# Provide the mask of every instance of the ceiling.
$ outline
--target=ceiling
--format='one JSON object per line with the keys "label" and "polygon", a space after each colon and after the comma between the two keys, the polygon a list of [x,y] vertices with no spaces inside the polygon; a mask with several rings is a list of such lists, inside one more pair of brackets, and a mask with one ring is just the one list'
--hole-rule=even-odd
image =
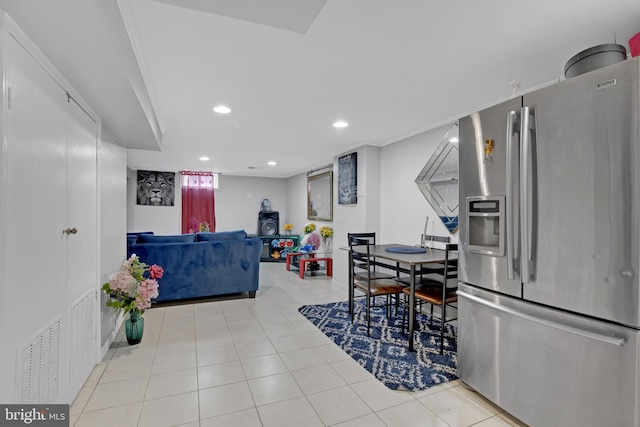
{"label": "ceiling", "polygon": [[[640,31],[640,2],[636,0],[539,0],[532,2],[502,0],[430,2],[419,0],[118,0],[0,0],[0,4],[41,48],[99,114],[108,130],[128,149],[128,164],[134,169],[170,170],[198,169],[233,175],[287,177],[330,163],[335,155],[366,144],[382,146],[450,122],[461,116],[512,96],[514,79],[521,93],[562,78],[563,66],[570,57],[587,48],[616,40],[626,46],[629,38]],[[221,103],[231,108],[231,114],[219,115],[211,109]],[[350,125],[338,130],[331,124],[340,118]],[[197,160],[201,155],[211,158],[207,163]]]}

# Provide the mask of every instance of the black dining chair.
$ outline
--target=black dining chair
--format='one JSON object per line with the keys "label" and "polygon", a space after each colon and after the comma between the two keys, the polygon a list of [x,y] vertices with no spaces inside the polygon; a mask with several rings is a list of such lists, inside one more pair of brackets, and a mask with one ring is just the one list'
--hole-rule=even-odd
{"label": "black dining chair", "polygon": [[[349,248],[353,259],[352,263],[360,269],[363,269],[360,267],[366,265],[366,257],[359,253],[353,251],[351,247],[369,244],[375,246],[376,244],[376,232],[366,232],[364,233],[347,233]],[[373,267],[371,274],[371,278],[374,280],[381,279],[389,279],[395,277],[394,275],[382,272],[378,269],[374,258],[371,266]],[[352,273],[362,279],[365,279],[369,273],[355,271]]]}
{"label": "black dining chair", "polygon": [[[386,309],[388,319],[391,315],[392,297],[395,296],[396,308],[396,313],[399,305],[399,296],[404,288],[404,286],[396,282],[393,275],[379,271],[378,266],[373,255],[371,249],[375,244],[375,233],[349,233],[348,236],[350,249],[351,270],[352,272],[351,281],[353,288],[350,292],[357,290],[363,293],[366,299],[366,311],[367,335],[370,336],[371,312],[371,308],[374,306],[375,298],[379,296],[386,296]],[[352,322],[354,321],[354,313],[351,312]]]}
{"label": "black dining chair", "polygon": [[[452,259],[452,254],[458,252],[458,244],[447,244],[445,248],[444,270],[442,274],[430,274],[423,277],[423,281],[415,289],[415,302],[421,306],[422,302],[430,303],[430,326],[433,326],[433,306],[439,306],[441,314],[440,347],[440,354],[443,353],[445,334],[445,324],[457,319],[458,318],[447,318],[446,312],[447,306],[453,306],[457,301],[457,296],[456,292],[458,287],[457,257]],[[405,301],[403,312],[403,332],[404,328],[406,315],[407,300],[410,293],[410,289],[404,287]],[[415,315],[417,310],[413,310]]]}

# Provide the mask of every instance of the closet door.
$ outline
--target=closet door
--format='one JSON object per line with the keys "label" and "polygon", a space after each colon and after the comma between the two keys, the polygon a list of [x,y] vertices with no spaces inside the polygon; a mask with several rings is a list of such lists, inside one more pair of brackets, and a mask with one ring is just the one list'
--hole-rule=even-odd
{"label": "closet door", "polygon": [[72,98],[68,98],[67,106],[66,185],[66,225],[71,231],[66,237],[66,291],[70,325],[70,382],[73,390],[81,387],[95,365],[97,344],[96,335],[97,285],[97,190],[96,123],[76,103]]}
{"label": "closet door", "polygon": [[[52,404],[62,397],[66,375],[63,359],[66,322],[66,236],[63,231],[66,227],[66,151],[67,139],[66,96],[64,91],[13,37],[7,36],[7,78],[9,97],[6,114],[6,204],[5,208],[7,221],[5,225],[6,282],[0,284],[6,299],[2,343],[2,401],[8,402],[50,398]],[[34,373],[41,371],[48,381],[38,382]]]}
{"label": "closet door", "polygon": [[97,248],[96,123],[74,102],[40,62],[10,34],[7,38],[6,62],[7,66],[8,99],[6,115],[6,214],[4,249],[6,256],[6,281],[0,284],[0,292],[7,300],[2,317],[0,395],[0,400],[9,403],[71,403],[94,366],[97,343]]}

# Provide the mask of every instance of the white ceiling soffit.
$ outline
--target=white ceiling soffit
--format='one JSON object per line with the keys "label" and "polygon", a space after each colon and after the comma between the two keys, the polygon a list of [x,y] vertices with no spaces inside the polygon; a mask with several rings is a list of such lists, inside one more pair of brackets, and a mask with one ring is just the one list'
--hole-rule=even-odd
{"label": "white ceiling soffit", "polygon": [[102,120],[102,124],[117,141],[128,148],[158,151],[161,147],[161,129],[131,44],[128,38],[116,0],[30,0],[26,1],[12,0],[0,0],[0,5],[32,40],[99,116]]}
{"label": "white ceiling soffit", "polygon": [[154,0],[156,1],[199,11],[223,16],[299,33],[305,34],[312,24],[326,3],[326,0],[200,0]]}

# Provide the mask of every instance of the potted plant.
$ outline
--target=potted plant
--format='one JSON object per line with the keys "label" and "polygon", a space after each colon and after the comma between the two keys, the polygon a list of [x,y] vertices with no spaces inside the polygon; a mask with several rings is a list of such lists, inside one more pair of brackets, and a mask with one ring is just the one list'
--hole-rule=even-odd
{"label": "potted plant", "polygon": [[108,296],[106,306],[110,307],[114,313],[120,313],[129,314],[129,318],[125,322],[125,329],[127,340],[130,345],[138,344],[142,338],[144,327],[144,321],[142,315],[146,309],[151,307],[151,301],[159,295],[159,286],[157,279],[161,278],[164,272],[162,267],[154,264],[150,266],[140,261],[136,255],[132,254],[130,258],[124,262],[120,271],[111,275],[108,282],[104,283],[102,288]]}
{"label": "potted plant", "polygon": [[[303,228],[303,232],[305,235],[302,240],[300,252],[305,253],[309,253],[312,258],[315,252],[320,248],[321,244],[321,238],[320,234],[316,229],[316,224],[311,222],[306,224]],[[317,262],[310,262],[307,264],[309,271],[316,271],[320,268]]]}
{"label": "potted plant", "polygon": [[289,223],[285,223],[287,224],[284,224],[283,228],[285,231],[286,235],[290,235],[293,228],[294,227],[293,224]]}
{"label": "potted plant", "polygon": [[325,255],[330,254],[332,253],[331,246],[331,242],[333,234],[333,230],[331,227],[327,226],[322,226],[320,230],[320,235],[321,233],[323,252],[324,250]]}
{"label": "potted plant", "polygon": [[316,230],[316,226],[315,223],[311,223],[313,222],[309,223],[306,223],[304,227],[303,228],[303,233],[306,235],[311,233]]}

